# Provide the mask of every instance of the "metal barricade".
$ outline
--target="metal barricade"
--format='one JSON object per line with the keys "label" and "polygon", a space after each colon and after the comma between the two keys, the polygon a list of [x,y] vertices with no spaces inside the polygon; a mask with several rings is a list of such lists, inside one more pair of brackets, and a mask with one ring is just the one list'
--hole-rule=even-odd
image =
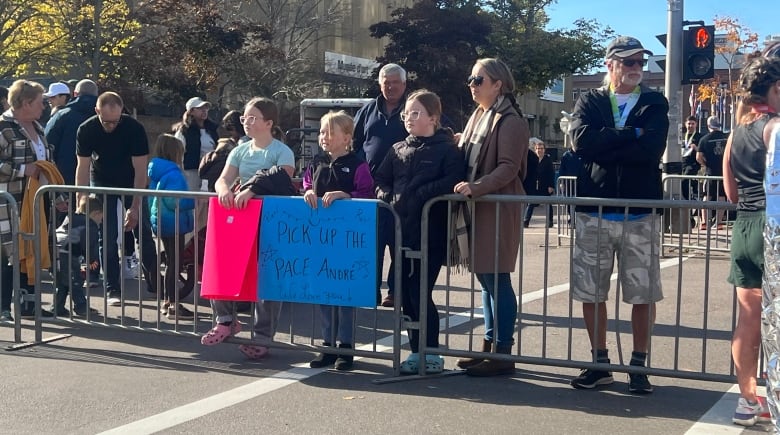
{"label": "metal barricade", "polygon": [[699,252],[706,249],[722,252],[728,252],[730,248],[734,206],[727,202],[723,190],[723,176],[675,175],[664,175],[663,180],[665,192],[681,192],[681,196],[673,195],[671,198],[696,202],[696,204],[689,203],[687,208],[683,207],[678,208],[676,214],[667,209],[664,214],[664,230],[662,238],[664,247],[675,247],[674,238],[679,234],[685,234],[682,250]]}
{"label": "metal barricade", "polygon": [[[10,222],[10,228],[8,228],[11,238],[11,242],[8,246],[10,250],[10,258],[6,257],[5,253],[1,256],[2,261],[10,261],[12,277],[10,281],[12,285],[11,294],[11,311],[14,321],[10,322],[13,326],[13,342],[18,343],[22,341],[21,331],[20,304],[20,295],[18,289],[20,288],[19,273],[19,263],[20,219],[18,204],[12,195],[5,191],[0,191],[0,209],[3,209]],[[0,268],[0,282],[4,283],[8,282],[8,278],[4,276],[6,268]]]}
{"label": "metal barricade", "polygon": [[[732,331],[736,320],[736,300],[732,285],[726,283],[728,256],[714,251],[710,245],[703,246],[703,255],[688,256],[683,253],[684,235],[676,235],[675,256],[662,261],[660,251],[650,254],[659,256],[665,299],[657,303],[657,319],[653,327],[646,367],[630,366],[624,354],[631,354],[632,338],[624,339],[624,333],[631,333],[631,307],[621,302],[623,282],[613,275],[611,297],[614,316],[608,317],[608,348],[613,354],[612,364],[596,363],[579,311],[579,304],[569,294],[574,246],[567,250],[552,250],[531,240],[532,234],[521,231],[520,252],[511,280],[518,299],[517,322],[514,326],[512,353],[507,354],[485,353],[476,349],[482,341],[484,314],[475,299],[481,290],[473,273],[459,274],[451,264],[446,267],[443,294],[433,294],[442,318],[441,325],[440,347],[427,347],[425,309],[421,310],[420,331],[420,361],[427,353],[451,357],[485,358],[545,366],[602,370],[734,383],[735,374],[730,352]],[[599,229],[604,225],[604,207],[623,210],[625,219],[629,219],[628,207],[650,208],[657,219],[651,221],[652,231],[661,234],[662,210],[669,210],[673,213],[690,205],[687,201],[608,200],[588,198],[536,197],[488,195],[474,199],[455,194],[429,200],[423,211],[421,257],[424,263],[430,248],[426,243],[430,207],[434,202],[447,201],[451,210],[463,203],[489,202],[500,213],[500,204],[537,202],[543,205],[577,206],[596,206]],[[427,292],[421,290],[420,307],[426,307]],[[421,289],[427,284],[423,273]],[[497,255],[477,251],[476,255]],[[420,367],[419,375],[425,374],[424,367]],[[537,246],[545,250],[541,253],[535,250]],[[496,228],[496,241],[501,236]],[[596,320],[595,330],[600,329]]]}
{"label": "metal barricade", "polygon": [[[571,206],[564,206],[560,204],[556,204],[557,214],[557,238],[558,246],[561,247],[561,239],[567,239],[572,240],[574,235],[574,212]],[[577,198],[577,176],[559,176],[556,185],[556,196],[564,198]]]}
{"label": "metal barricade", "polygon": [[[153,267],[162,266],[159,260],[163,251],[158,240],[142,222],[149,218],[148,207],[141,207],[137,234],[139,259],[144,273],[129,279],[120,272],[121,287],[118,306],[113,307],[108,304],[109,295],[105,288],[107,283],[105,273],[101,277],[102,288],[85,287],[88,304],[97,301],[101,314],[87,312],[85,318],[77,318],[72,315],[57,320],[88,326],[108,327],[131,331],[199,337],[214,325],[208,305],[200,296],[200,284],[199,280],[201,265],[198,260],[202,253],[202,234],[196,231],[192,238],[194,264],[166,264],[166,271],[174,268],[179,275],[181,285],[192,285],[192,301],[194,317],[191,321],[175,317],[170,321],[161,311],[163,304],[161,291],[149,291],[150,288],[163,289],[162,272],[153,273]],[[354,355],[392,361],[397,375],[400,362],[401,291],[395,293],[395,308],[391,311],[375,307],[355,309],[353,333],[356,346],[351,349],[315,345],[315,340],[320,338],[319,325],[320,311],[316,305],[292,303],[285,303],[279,319],[276,337],[272,342],[257,340],[251,330],[248,337],[234,336],[224,342],[310,351],[318,350],[336,354]],[[123,204],[129,204],[136,196],[145,203],[149,197],[165,197],[177,200],[176,213],[180,213],[179,201],[188,197],[204,201],[215,194],[206,192],[160,191],[76,186],[44,186],[36,195],[35,233],[30,236],[38,243],[42,243],[40,227],[47,224],[39,221],[37,210],[43,196],[65,195],[71,204],[75,202],[77,191],[97,196],[103,200],[103,226],[107,225],[106,214],[118,212],[113,207],[117,200]],[[63,265],[54,261],[49,278],[39,273],[36,278],[36,306],[40,309],[42,290],[52,288],[52,277],[56,277]],[[391,252],[397,264],[401,262],[401,230],[399,218],[389,205],[377,201],[378,207],[387,209],[393,214],[396,251]],[[39,310],[35,323],[35,342],[42,342],[42,324]],[[102,240],[101,264],[107,264],[106,240]],[[52,230],[48,242],[54,247],[57,241]],[[395,282],[400,282],[400,268],[395,268]],[[120,237],[117,248],[124,252],[125,244]],[[40,252],[36,252],[36,267],[40,270]],[[195,214],[194,228],[203,227]],[[100,235],[87,232],[87,239]],[[64,271],[70,276],[78,271]],[[247,319],[254,324],[254,314]],[[73,209],[67,213],[72,219]],[[177,252],[177,261],[183,257]],[[234,317],[246,321],[246,317]]]}

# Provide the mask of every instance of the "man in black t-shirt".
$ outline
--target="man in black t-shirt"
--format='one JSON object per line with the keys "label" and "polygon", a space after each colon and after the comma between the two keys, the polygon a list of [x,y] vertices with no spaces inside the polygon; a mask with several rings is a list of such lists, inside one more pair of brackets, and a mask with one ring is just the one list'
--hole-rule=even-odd
{"label": "man in black t-shirt", "polygon": [[[129,115],[123,114],[123,101],[117,93],[105,92],[98,97],[95,116],[88,119],[78,128],[76,151],[77,156],[76,185],[86,186],[147,189],[148,141],[144,127]],[[117,244],[118,228],[117,208],[120,203],[125,211],[124,226],[125,231],[133,231],[142,244],[141,261],[149,292],[157,293],[157,257],[150,224],[148,209],[142,206],[146,203],[141,196],[106,195],[104,201],[107,212],[100,232],[100,255],[108,262],[104,266],[108,304],[114,306],[121,305],[121,289],[119,252]]]}
{"label": "man in black t-shirt", "polygon": [[[705,168],[705,174],[708,176],[715,176],[722,177],[722,173],[723,157],[728,136],[721,131],[721,124],[717,117],[711,116],[707,121],[709,133],[701,138],[696,155],[697,162]],[[705,186],[706,200],[715,201],[725,201],[725,194],[722,181],[708,180]],[[702,210],[701,217],[701,224],[700,229],[706,229],[707,221],[713,217],[705,218],[708,214],[706,210]],[[724,211],[718,211],[718,215],[715,222],[716,228],[722,221]]]}

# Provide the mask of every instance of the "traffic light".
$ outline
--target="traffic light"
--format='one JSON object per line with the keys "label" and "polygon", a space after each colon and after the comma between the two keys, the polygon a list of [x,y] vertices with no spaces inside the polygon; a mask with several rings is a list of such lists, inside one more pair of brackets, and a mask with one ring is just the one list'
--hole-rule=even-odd
{"label": "traffic light", "polygon": [[683,61],[682,84],[686,84],[697,83],[703,80],[713,78],[714,76],[714,59],[715,53],[714,28],[713,24],[708,26],[695,26],[683,31]]}

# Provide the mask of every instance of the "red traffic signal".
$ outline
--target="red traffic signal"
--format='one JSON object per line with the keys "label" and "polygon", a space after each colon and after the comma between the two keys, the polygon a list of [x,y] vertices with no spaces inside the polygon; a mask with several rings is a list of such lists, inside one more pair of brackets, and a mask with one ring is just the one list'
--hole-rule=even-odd
{"label": "red traffic signal", "polygon": [[683,31],[683,35],[682,84],[686,84],[697,83],[703,80],[709,79],[714,77],[714,26],[710,25],[708,26],[697,26]]}

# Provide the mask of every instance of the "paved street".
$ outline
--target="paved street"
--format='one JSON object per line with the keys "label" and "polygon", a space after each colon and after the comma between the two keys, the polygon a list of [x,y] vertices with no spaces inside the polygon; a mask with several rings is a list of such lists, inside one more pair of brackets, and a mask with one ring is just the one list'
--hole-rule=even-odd
{"label": "paved street", "polygon": [[[730,423],[737,397],[733,385],[653,376],[656,391],[647,397],[627,394],[626,374],[615,373],[616,383],[598,391],[576,391],[567,384],[577,369],[521,364],[513,377],[473,379],[459,373],[398,382],[376,383],[393,377],[389,360],[361,359],[350,373],[307,368],[311,353],[288,349],[272,349],[272,355],[262,362],[247,362],[232,343],[203,347],[197,339],[62,322],[45,324],[44,337],[72,333],[70,338],[14,351],[0,351],[2,434],[73,433],[313,433],[489,433],[514,434],[583,433],[682,434],[741,433],[741,428]],[[683,328],[675,327],[677,267],[665,267],[662,272],[667,299],[660,304],[652,358],[664,365],[680,352],[680,370],[699,370],[700,361],[688,358],[700,331],[701,318],[693,314],[710,311],[708,348],[708,371],[728,370],[728,342],[730,335],[731,287],[724,282],[728,262],[724,255],[710,259],[708,309],[693,305],[683,306]],[[542,220],[535,218],[524,244],[522,341],[529,354],[540,341],[538,325],[544,324],[543,307],[548,307],[547,356],[565,355],[567,329],[561,329],[561,315],[568,315],[568,247],[552,248],[545,254]],[[452,275],[451,312],[442,311],[442,325],[450,325],[448,340],[454,348],[467,346],[468,332],[481,330],[481,318],[467,319],[457,312],[470,311],[471,297],[467,275]],[[369,320],[358,323],[358,344],[374,332],[361,330],[362,324],[377,324],[378,345],[390,345],[391,310],[361,311],[360,316]],[[688,252],[683,272],[685,290],[698,294],[703,289],[705,261]],[[301,306],[283,312],[282,325],[295,324],[294,334],[313,328],[311,307]],[[575,306],[572,336],[574,353],[588,353],[587,338],[579,320],[579,309]],[[0,346],[12,345],[12,327],[0,324]],[[145,319],[155,320],[156,300],[142,300]],[[622,349],[630,348],[630,328],[620,321]],[[617,337],[610,327],[609,343],[613,362],[617,359]],[[137,301],[127,301],[125,314],[131,322]],[[31,322],[25,321],[24,340],[33,340]],[[686,335],[679,351],[670,336],[676,334]],[[547,295],[542,294],[545,259],[547,263]],[[278,341],[290,341],[289,328],[277,335]],[[197,331],[208,330],[210,318],[200,320]],[[118,308],[109,308],[109,317],[115,321],[121,314]],[[744,432],[769,432],[769,426],[757,426]],[[436,302],[444,304],[445,291],[435,291]],[[103,313],[102,298],[93,298],[93,305]],[[445,368],[454,369],[455,358],[447,357]],[[631,310],[620,303],[621,319]],[[162,319],[160,326],[168,329],[172,322]],[[447,284],[443,272],[437,284]],[[192,322],[182,322],[182,326],[192,330]]]}

